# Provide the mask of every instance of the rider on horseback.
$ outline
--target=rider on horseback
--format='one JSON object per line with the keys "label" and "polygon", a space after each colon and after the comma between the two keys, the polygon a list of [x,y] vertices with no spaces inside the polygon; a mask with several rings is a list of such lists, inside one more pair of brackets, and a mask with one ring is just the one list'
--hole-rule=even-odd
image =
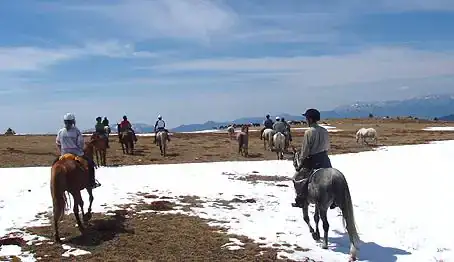
{"label": "rider on horseback", "polygon": [[104,117],[103,121],[102,122],[103,126],[105,126],[109,127],[109,119],[108,121],[107,117]]}
{"label": "rider on horseback", "polygon": [[[304,199],[301,191],[296,188],[303,188],[303,185],[298,185],[298,182],[295,182],[296,179],[300,180],[304,178],[308,178],[314,170],[322,168],[331,168],[332,166],[327,152],[330,147],[329,135],[328,131],[317,123],[320,119],[320,112],[315,109],[309,109],[302,115],[306,117],[309,128],[304,135],[300,158],[300,165],[293,178],[297,195],[292,206],[297,207],[302,207],[302,202]],[[332,209],[336,207],[334,201],[330,208]],[[310,180],[309,179],[305,179],[306,183]],[[297,177],[301,175],[304,177]]]}
{"label": "rider on horseback", "polygon": [[105,127],[103,123],[101,122],[102,118],[101,117],[97,117],[96,120],[97,122],[95,126],[95,133],[99,135],[106,140],[107,149],[108,147],[109,149],[109,140],[106,131],[104,127]]}
{"label": "rider on horseback", "polygon": [[273,124],[274,124],[272,120],[270,119],[270,115],[268,114],[267,113],[265,121],[263,123],[264,127],[261,129],[261,133],[260,138],[262,141],[263,137],[263,133],[265,129],[273,129]]}
{"label": "rider on horseback", "polygon": [[[128,121],[127,116],[124,115],[123,117],[123,121],[120,124],[120,130],[122,132],[126,132],[124,131],[130,130],[132,133],[134,141],[137,142],[137,138],[130,122]],[[119,135],[120,139],[122,138]]]}
{"label": "rider on horseback", "polygon": [[282,117],[281,120],[285,125],[286,127],[286,136],[288,137],[288,141],[292,141],[291,131],[291,127],[290,124],[289,124],[286,122],[284,117]]}
{"label": "rider on horseback", "polygon": [[287,128],[284,122],[282,121],[281,120],[279,116],[276,117],[276,121],[273,125],[273,129],[276,133],[279,132],[281,132],[287,139]]}
{"label": "rider on horseback", "polygon": [[158,115],[158,119],[155,123],[154,130],[155,134],[154,138],[154,142],[156,145],[156,141],[157,133],[160,131],[165,131],[167,134],[167,139],[170,143],[170,138],[168,134],[168,130],[165,127],[165,121],[163,120],[161,115]]}
{"label": "rider on horseback", "polygon": [[67,113],[64,117],[64,121],[65,127],[59,130],[56,139],[56,143],[60,156],[54,161],[52,165],[56,163],[59,159],[59,158],[65,154],[71,154],[82,157],[87,161],[89,165],[89,169],[90,185],[93,189],[102,185],[98,183],[95,178],[95,164],[93,160],[88,156],[84,155],[84,139],[81,132],[75,125],[75,116],[71,113]]}

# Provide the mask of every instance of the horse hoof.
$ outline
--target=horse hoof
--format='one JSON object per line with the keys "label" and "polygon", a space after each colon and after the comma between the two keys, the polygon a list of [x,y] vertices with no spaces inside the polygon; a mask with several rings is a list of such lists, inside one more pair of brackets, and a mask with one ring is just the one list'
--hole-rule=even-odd
{"label": "horse hoof", "polygon": [[313,234],[312,232],[312,236],[315,241],[321,240],[320,239],[320,234],[318,232],[314,232]]}
{"label": "horse hoof", "polygon": [[322,247],[322,249],[328,249],[328,246],[325,244],[323,244]]}
{"label": "horse hoof", "polygon": [[357,258],[353,256],[350,256],[349,261],[350,262],[357,261]]}
{"label": "horse hoof", "polygon": [[62,244],[62,240],[58,237],[54,237],[56,238],[54,240],[56,244]]}
{"label": "horse hoof", "polygon": [[87,222],[90,221],[92,217],[92,214],[90,213],[86,213],[85,215],[84,213],[83,219],[85,223],[89,223]]}

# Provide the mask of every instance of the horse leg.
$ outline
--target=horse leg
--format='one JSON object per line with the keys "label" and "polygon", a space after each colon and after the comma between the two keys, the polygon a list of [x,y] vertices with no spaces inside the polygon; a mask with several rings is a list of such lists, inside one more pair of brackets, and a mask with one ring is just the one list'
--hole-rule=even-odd
{"label": "horse leg", "polygon": [[92,188],[86,188],[87,192],[89,195],[89,206],[86,215],[83,216],[83,219],[86,225],[87,223],[88,225],[88,221],[92,218],[92,204],[94,199],[92,191],[93,191]]}
{"label": "horse leg", "polygon": [[73,193],[71,193],[73,197],[74,201],[74,205],[73,210],[74,214],[78,227],[78,228],[82,235],[84,232],[84,227],[80,219],[79,212],[79,207],[82,200],[82,198],[80,192],[81,191],[77,191]]}
{"label": "horse leg", "polygon": [[59,234],[58,222],[59,222],[64,212],[64,207],[64,203],[60,203],[60,205],[62,204],[63,206],[59,206],[59,203],[56,203],[56,200],[54,200],[53,209],[53,220],[54,234],[54,238],[56,243],[61,243],[61,240]]}
{"label": "horse leg", "polygon": [[302,208],[303,212],[303,218],[307,225],[308,225],[310,233],[312,234],[314,233],[314,229],[311,226],[309,217],[308,212],[308,204],[305,200],[305,203],[304,203]]}
{"label": "horse leg", "polygon": [[319,241],[320,239],[320,237],[319,226],[318,226],[320,218],[320,213],[319,215],[320,210],[317,204],[315,206],[314,218],[315,226],[315,232],[311,234],[313,235],[312,236],[315,241]]}
{"label": "horse leg", "polygon": [[328,249],[328,237],[329,225],[327,217],[327,208],[321,208],[323,209],[319,209],[320,217],[323,223],[324,234],[324,238],[322,246],[323,249]]}
{"label": "horse leg", "polygon": [[103,150],[103,158],[102,156],[103,165],[106,166],[106,154],[107,150]]}

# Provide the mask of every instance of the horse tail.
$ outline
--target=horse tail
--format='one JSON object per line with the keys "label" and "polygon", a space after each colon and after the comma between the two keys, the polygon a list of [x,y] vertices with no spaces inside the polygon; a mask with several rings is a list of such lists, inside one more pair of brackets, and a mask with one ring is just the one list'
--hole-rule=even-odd
{"label": "horse tail", "polygon": [[339,203],[342,211],[343,217],[344,226],[345,226],[352,244],[351,250],[350,250],[352,254],[356,254],[359,249],[358,247],[360,240],[355,221],[352,201],[350,192],[348,184],[346,180],[345,176],[342,175],[342,182],[344,185],[343,194],[343,198],[340,202],[344,203]]}
{"label": "horse tail", "polygon": [[53,201],[53,208],[54,222],[57,223],[60,221],[65,212],[65,208],[68,208],[67,198],[65,194],[65,187],[66,179],[65,175],[66,169],[58,163],[51,168],[51,179],[50,184],[51,190],[51,194]]}

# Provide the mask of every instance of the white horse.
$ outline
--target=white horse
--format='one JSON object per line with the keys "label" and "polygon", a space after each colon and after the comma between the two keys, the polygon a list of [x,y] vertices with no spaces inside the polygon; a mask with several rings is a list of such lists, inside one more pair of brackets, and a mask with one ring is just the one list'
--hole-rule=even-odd
{"label": "white horse", "polygon": [[234,128],[231,124],[227,129],[228,134],[231,140],[232,138],[232,140],[235,139],[235,134],[234,136],[235,130]]}
{"label": "white horse", "polygon": [[377,131],[373,128],[362,128],[358,130],[356,134],[356,142],[358,143],[360,138],[361,139],[362,144],[367,143],[366,138],[368,138],[372,140],[376,145],[377,141]]}
{"label": "white horse", "polygon": [[105,133],[107,136],[108,138],[111,132],[111,130],[109,126],[104,126]]}
{"label": "white horse", "polygon": [[275,133],[273,136],[274,147],[277,155],[278,160],[283,160],[285,147],[286,142],[286,138],[285,135],[280,132]]}
{"label": "white horse", "polygon": [[273,137],[275,133],[276,132],[272,129],[268,128],[263,131],[263,138],[264,148],[266,151],[266,145],[268,142],[268,147],[270,151],[272,150],[273,142]]}
{"label": "white horse", "polygon": [[167,154],[167,146],[168,136],[167,132],[163,131],[160,131],[156,134],[157,138],[156,136],[157,143],[160,149],[161,153],[161,155],[165,157]]}

